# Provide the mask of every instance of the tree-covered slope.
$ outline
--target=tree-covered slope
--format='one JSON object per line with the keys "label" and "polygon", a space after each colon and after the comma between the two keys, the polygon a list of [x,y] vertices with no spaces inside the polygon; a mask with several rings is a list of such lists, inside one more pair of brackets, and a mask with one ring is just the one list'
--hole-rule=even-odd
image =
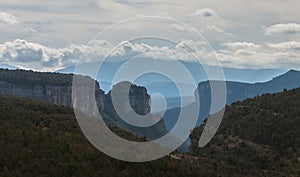
{"label": "tree-covered slope", "polygon": [[198,148],[197,143],[203,129],[203,125],[193,130],[191,137],[191,153],[209,160],[209,165],[219,173],[228,176],[300,176],[300,110],[300,88],[289,91],[285,90],[284,92],[275,94],[267,94],[251,99],[247,99],[241,102],[236,102],[226,108],[224,118],[220,127],[216,135],[210,143],[204,148]]}
{"label": "tree-covered slope", "polygon": [[[167,157],[152,162],[142,163],[129,163],[113,159],[105,155],[92,146],[82,134],[74,116],[73,109],[67,107],[54,105],[49,103],[8,96],[0,96],[0,176],[23,177],[51,177],[64,176],[68,177],[73,176],[91,177],[106,176],[104,177],[125,176],[151,176],[155,177],[160,176],[213,176],[212,172],[206,169],[199,163],[189,163],[177,160]],[[112,128],[115,133],[130,140],[139,141],[143,141],[146,139],[137,137],[129,133],[117,128]]]}

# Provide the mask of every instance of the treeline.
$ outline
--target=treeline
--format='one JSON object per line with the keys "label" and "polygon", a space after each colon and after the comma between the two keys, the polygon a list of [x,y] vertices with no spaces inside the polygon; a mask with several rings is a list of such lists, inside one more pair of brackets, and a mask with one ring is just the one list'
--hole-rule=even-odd
{"label": "treeline", "polygon": [[[36,85],[47,85],[64,86],[68,86],[72,85],[73,79],[73,74],[65,74],[46,72],[39,72],[20,70],[15,70],[1,69],[0,67],[0,80],[2,81],[6,81],[14,84],[18,84],[22,83],[22,84],[31,86]],[[90,81],[90,77],[80,76],[84,79],[81,80],[84,80],[88,78]]]}

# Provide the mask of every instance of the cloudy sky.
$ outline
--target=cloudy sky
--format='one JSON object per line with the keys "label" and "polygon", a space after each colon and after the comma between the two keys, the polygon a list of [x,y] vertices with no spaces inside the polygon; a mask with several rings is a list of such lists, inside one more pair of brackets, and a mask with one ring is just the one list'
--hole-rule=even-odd
{"label": "cloudy sky", "polygon": [[[117,44],[123,43],[112,55],[120,58],[129,53],[136,53],[151,52],[150,56],[155,58],[164,59],[160,54],[167,55],[170,59],[191,60],[190,55],[179,51],[184,48],[193,54],[206,58],[206,64],[215,64],[209,62],[209,58],[216,57],[223,66],[237,68],[252,68],[256,69],[265,68],[300,69],[300,10],[300,0],[255,0],[251,1],[231,0],[222,1],[216,0],[191,0],[187,2],[176,0],[84,0],[54,0],[50,1],[38,0],[0,0],[0,64],[10,64],[21,68],[48,71],[53,71],[70,66],[75,65],[81,53],[87,51],[96,58],[105,57]],[[148,22],[144,23],[141,19],[135,22],[129,23],[118,30],[113,30],[97,37],[92,43],[88,44],[98,33],[116,23],[129,18],[140,18],[144,16],[159,16],[179,20],[180,24],[174,21]],[[137,41],[133,42],[129,41],[132,37],[147,34],[158,37],[178,39],[174,45],[162,42]],[[202,51],[205,44],[201,41],[189,34],[193,33],[194,28],[199,31],[214,49],[213,51]]]}

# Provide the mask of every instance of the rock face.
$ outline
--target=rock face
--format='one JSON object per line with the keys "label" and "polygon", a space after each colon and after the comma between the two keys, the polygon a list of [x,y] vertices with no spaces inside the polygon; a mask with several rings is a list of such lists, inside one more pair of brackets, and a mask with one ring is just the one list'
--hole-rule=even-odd
{"label": "rock face", "polygon": [[[15,71],[0,69],[0,95],[9,95],[28,98],[47,102],[59,105],[62,105],[72,107],[72,89],[73,75],[71,74],[43,73],[34,72],[30,71],[23,71],[19,70]],[[147,93],[146,88],[133,85],[129,82],[126,82],[115,85],[113,90],[117,90],[123,94],[126,94],[122,89],[124,86],[124,84],[131,86],[129,94],[129,98],[131,107],[139,114],[144,115],[150,113],[150,97]],[[106,101],[106,98],[109,98],[111,91],[107,96],[100,88],[99,84],[95,81],[88,77],[78,76],[82,78],[81,89],[85,90],[82,92],[90,92],[92,89],[85,86],[84,82],[95,82],[96,90],[95,94],[97,103],[100,110],[103,111],[105,106],[109,108],[112,106],[110,101]],[[84,102],[81,104],[84,105]],[[80,100],[81,102],[84,100]]]}
{"label": "rock face", "polygon": [[[62,105],[66,106],[71,107],[73,106],[72,101],[72,87],[73,75],[66,75],[54,73],[41,73],[29,71],[13,70],[15,71],[9,70],[0,69],[0,95],[10,95],[19,97],[23,97],[47,102],[58,105]],[[99,87],[98,83],[88,77],[78,76],[83,78],[81,79],[87,81],[95,82],[96,88],[96,97],[98,104],[99,110],[103,110],[104,108],[105,95],[103,91]],[[83,86],[85,92],[89,92],[91,89]]]}
{"label": "rock face", "polygon": [[70,86],[65,86],[45,85],[41,85],[39,84],[30,86],[26,85],[19,84],[15,84],[4,81],[0,81],[0,94],[3,95],[11,95],[15,96],[22,97],[39,100],[59,105],[72,106],[71,95],[72,87]]}
{"label": "rock face", "polygon": [[[140,115],[147,115],[149,119],[160,119],[160,117],[153,115],[149,114],[151,110],[150,103],[150,97],[147,93],[146,88],[134,85],[129,82],[122,82],[115,85],[110,92],[106,95],[106,102],[104,110],[104,113],[113,118],[105,121],[107,122],[105,123],[114,125],[118,124],[119,127],[128,128],[133,132],[139,135],[147,135],[146,137],[151,140],[159,138],[167,133],[164,122],[162,119],[157,123],[153,126],[140,128],[129,124],[121,119],[119,115],[115,110],[116,104],[119,105],[119,109],[124,113],[128,115],[132,115],[131,112],[133,110]],[[127,99],[130,102],[126,102]],[[114,104],[113,102],[114,99]]]}
{"label": "rock face", "polygon": [[[0,95],[9,95],[28,98],[47,102],[59,105],[73,107],[72,98],[72,90],[73,74],[43,73],[29,71],[0,69]],[[100,88],[99,84],[94,80],[89,77],[81,76],[75,76],[80,78],[80,89],[83,89],[83,92],[90,93],[93,89],[89,88],[85,82],[95,82],[95,98],[97,103],[97,107],[104,120],[112,126],[117,126],[137,134],[151,138],[159,134],[160,136],[165,131],[165,127],[162,121],[154,125],[154,129],[151,127],[143,131],[127,124],[119,118],[114,109],[111,98],[111,91],[106,95]],[[130,107],[138,114],[145,115],[149,113],[151,109],[150,106],[150,97],[147,93],[146,88],[137,86],[127,82],[123,82],[114,86],[113,89],[115,92],[120,93],[120,96],[125,95],[129,98],[129,104],[127,104],[120,102],[126,109],[131,110]],[[79,105],[84,108],[91,104],[85,103],[85,99],[74,99],[76,105]],[[124,89],[125,87],[129,87],[129,94]],[[94,115],[97,110],[92,109]]]}
{"label": "rock face", "polygon": [[112,89],[107,95],[106,99],[108,103],[107,105],[112,109],[113,104],[112,103],[112,93],[114,93],[117,101],[124,103],[129,99],[129,103],[122,105],[123,108],[124,106],[125,112],[129,112],[131,108],[137,113],[141,115],[145,115],[151,112],[150,103],[150,97],[147,93],[146,87],[142,87],[134,85],[129,82],[122,82],[117,84],[112,88]]}

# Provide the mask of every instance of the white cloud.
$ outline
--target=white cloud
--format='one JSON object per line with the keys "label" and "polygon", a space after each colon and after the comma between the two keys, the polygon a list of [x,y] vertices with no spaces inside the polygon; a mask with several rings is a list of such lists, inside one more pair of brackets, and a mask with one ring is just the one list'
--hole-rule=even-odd
{"label": "white cloud", "polygon": [[[205,34],[210,34],[216,38],[220,38],[221,36],[225,36],[230,37],[235,36],[231,33],[227,32],[224,30],[214,25],[208,25],[199,31],[203,32]],[[219,36],[216,36],[217,35]]]}
{"label": "white cloud", "polygon": [[17,39],[11,42],[6,42],[0,45],[0,62],[2,62],[25,68],[30,68],[35,70],[52,71],[65,67],[75,65],[82,54],[85,61],[83,62],[95,62],[100,60],[107,59],[110,61],[119,61],[127,60],[137,55],[142,55],[147,58],[166,60],[176,60],[178,59],[188,61],[195,60],[195,56],[208,56],[206,48],[209,47],[203,42],[197,42],[190,40],[185,40],[173,47],[151,45],[143,43],[133,43],[126,41],[121,42],[115,49],[109,42],[101,40],[97,40],[90,42],[88,46],[84,45],[75,45],[73,44],[63,48],[52,48],[36,43],[31,43],[24,40]]}
{"label": "white cloud", "polygon": [[65,64],[72,63],[72,60],[78,58],[80,53],[83,49],[83,47],[79,46],[72,45],[66,48],[60,49],[56,49],[52,48],[36,43],[32,43],[25,40],[17,39],[11,42],[6,42],[0,45],[0,61],[9,63],[24,68],[30,68],[34,70],[52,71],[63,67]]}
{"label": "white cloud", "polygon": [[240,49],[246,49],[244,48],[251,49],[256,49],[261,48],[261,46],[257,44],[250,42],[228,42],[226,43],[225,43],[222,45],[227,47],[227,48],[235,50]]}
{"label": "white cloud", "polygon": [[109,42],[102,40],[92,41],[89,46],[83,45],[75,45],[73,44],[63,48],[53,48],[45,46],[41,44],[28,42],[24,40],[17,39],[11,42],[6,42],[0,45],[0,62],[9,64],[23,68],[44,71],[54,71],[66,67],[75,65],[78,61],[79,57],[84,53],[85,62],[95,62],[105,58],[111,52],[109,56],[109,61],[119,61],[127,60],[137,55],[142,55],[149,58],[161,60],[171,60],[194,61],[195,57],[201,60],[202,64],[211,65],[217,65],[216,61],[216,57],[224,67],[245,68],[252,68],[256,69],[261,68],[300,68],[300,52],[292,49],[300,49],[300,44],[294,41],[275,44],[269,43],[267,48],[251,42],[239,42],[225,43],[226,49],[222,49],[215,51],[210,50],[209,45],[202,41],[184,40],[172,47],[166,46],[159,46],[143,43],[133,43],[128,41],[124,41],[114,48]]}
{"label": "white cloud", "polygon": [[172,28],[177,31],[180,32],[190,32],[194,30],[192,28],[187,26],[188,25],[183,25],[176,24],[172,25]]}
{"label": "white cloud", "polygon": [[224,67],[247,68],[257,69],[266,68],[272,68],[289,69],[293,68],[296,69],[300,69],[300,53],[296,50],[290,50],[297,48],[299,44],[295,42],[290,42],[274,44],[269,43],[267,47],[256,44],[249,42],[239,42],[237,43],[228,43],[223,45],[228,48],[227,50],[223,49],[215,52],[217,57]]}
{"label": "white cloud", "polygon": [[300,33],[300,25],[295,23],[289,23],[285,24],[277,24],[265,29],[265,35],[269,35],[282,34],[291,34]]}
{"label": "white cloud", "polygon": [[300,50],[300,42],[292,41],[287,41],[289,42],[274,43],[268,43],[267,45],[272,48],[279,49],[291,49]]}
{"label": "white cloud", "polygon": [[19,23],[18,22],[17,17],[16,17],[13,15],[9,13],[4,12],[0,12],[0,24],[7,24],[11,25]]}
{"label": "white cloud", "polygon": [[224,33],[224,31],[223,30],[219,28],[214,25],[209,25],[206,27],[206,31],[207,30],[215,31],[220,33]]}
{"label": "white cloud", "polygon": [[216,14],[215,10],[208,8],[202,8],[204,9],[200,9],[190,15],[192,15],[198,17],[202,17],[206,18],[213,17],[218,17],[217,12]]}

